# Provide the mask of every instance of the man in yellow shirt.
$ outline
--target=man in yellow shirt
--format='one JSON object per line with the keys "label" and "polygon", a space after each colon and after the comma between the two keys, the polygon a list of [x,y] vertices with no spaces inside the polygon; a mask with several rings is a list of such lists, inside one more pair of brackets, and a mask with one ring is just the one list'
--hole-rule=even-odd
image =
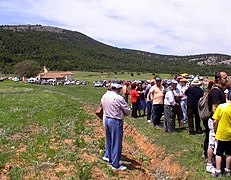
{"label": "man in yellow shirt", "polygon": [[150,101],[149,98],[151,94],[153,98],[152,100],[153,106],[153,113],[154,111],[152,118],[153,125],[158,129],[160,124],[160,120],[163,114],[164,110],[164,99],[165,89],[163,85],[162,86],[162,82],[161,78],[157,77],[159,78],[154,79],[156,80],[156,84],[153,86],[151,88],[148,93],[147,97],[147,101]]}
{"label": "man in yellow shirt", "polygon": [[230,90],[228,94],[227,92],[227,102],[223,104],[218,105],[214,114],[212,118],[214,119],[214,129],[216,133],[215,138],[218,142],[217,143],[216,162],[216,167],[215,171],[211,175],[214,177],[221,177],[221,171],[222,157],[225,151],[226,157],[226,167],[224,172],[226,176],[230,176],[231,153],[231,92]]}

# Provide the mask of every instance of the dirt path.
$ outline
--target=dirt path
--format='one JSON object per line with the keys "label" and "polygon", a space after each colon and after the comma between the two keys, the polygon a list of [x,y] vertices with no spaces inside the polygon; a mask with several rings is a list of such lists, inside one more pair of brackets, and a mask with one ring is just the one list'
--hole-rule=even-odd
{"label": "dirt path", "polygon": [[[182,174],[182,170],[178,164],[170,161],[172,155],[166,156],[164,151],[165,150],[155,145],[150,143],[146,137],[141,134],[134,128],[130,126],[125,122],[124,125],[124,134],[122,160],[122,164],[128,167],[127,171],[120,172],[116,172],[119,178],[126,179],[137,179],[141,180],[156,179],[188,179],[185,175]],[[96,135],[97,139],[104,138],[104,131],[102,123],[102,120],[96,117],[94,120],[88,121],[86,125],[94,126],[94,134]],[[94,171],[98,171],[97,173],[93,173],[93,178],[98,179],[108,179],[108,177],[105,177],[105,172],[98,169]],[[85,108],[88,113],[95,116],[91,108],[87,107],[89,108]]]}

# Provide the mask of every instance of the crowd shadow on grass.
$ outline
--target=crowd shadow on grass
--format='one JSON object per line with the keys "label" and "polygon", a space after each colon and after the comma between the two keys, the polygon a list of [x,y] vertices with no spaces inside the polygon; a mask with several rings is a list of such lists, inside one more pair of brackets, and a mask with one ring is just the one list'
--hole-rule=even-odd
{"label": "crowd shadow on grass", "polygon": [[144,171],[144,169],[142,169],[141,164],[137,161],[134,159],[132,159],[126,156],[127,155],[122,155],[121,161],[122,159],[123,163],[121,164],[125,164],[129,170],[139,170]]}
{"label": "crowd shadow on grass", "polygon": [[[175,132],[176,133],[180,133],[186,131],[188,131],[187,123],[186,125],[185,123],[183,128],[176,127],[178,126],[177,122],[175,122],[175,126],[174,124],[175,128],[175,130],[171,132],[165,132],[167,133],[171,133]],[[161,130],[164,130],[164,120],[161,120],[160,125],[161,126],[159,126]]]}
{"label": "crowd shadow on grass", "polygon": [[175,132],[180,132],[187,131],[187,129],[185,128],[175,128]]}

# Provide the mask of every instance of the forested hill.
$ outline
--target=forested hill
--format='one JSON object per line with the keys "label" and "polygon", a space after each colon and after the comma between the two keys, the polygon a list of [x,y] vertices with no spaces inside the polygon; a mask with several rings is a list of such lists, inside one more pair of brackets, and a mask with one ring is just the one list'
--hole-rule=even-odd
{"label": "forested hill", "polygon": [[99,71],[126,72],[124,71],[135,72],[143,72],[166,73],[177,74],[175,73],[184,72],[193,73],[203,75],[213,75],[216,70],[221,69],[229,71],[231,70],[231,56],[219,54],[207,54],[188,56],[174,56],[157,54],[135,50],[123,49],[110,46],[99,42],[81,33],[73,31],[52,27],[37,25],[30,25],[10,26],[2,25],[0,28],[0,71],[3,73],[11,73],[13,65],[24,60],[33,60],[38,62],[41,66],[45,66],[51,70],[70,70]]}

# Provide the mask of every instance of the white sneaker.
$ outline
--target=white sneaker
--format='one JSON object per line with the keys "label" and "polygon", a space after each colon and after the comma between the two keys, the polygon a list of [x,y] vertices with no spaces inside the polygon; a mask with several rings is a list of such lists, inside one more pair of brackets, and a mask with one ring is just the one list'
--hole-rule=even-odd
{"label": "white sneaker", "polygon": [[210,173],[215,173],[215,167],[212,165],[208,165],[207,163],[206,167],[206,171]]}
{"label": "white sneaker", "polygon": [[123,171],[127,169],[127,167],[122,165],[121,164],[119,168],[116,168],[112,166],[112,170],[121,171]]}
{"label": "white sneaker", "polygon": [[101,158],[105,161],[109,162],[109,158],[105,157]]}
{"label": "white sneaker", "polygon": [[151,121],[152,120],[148,120],[146,121],[150,123]]}

